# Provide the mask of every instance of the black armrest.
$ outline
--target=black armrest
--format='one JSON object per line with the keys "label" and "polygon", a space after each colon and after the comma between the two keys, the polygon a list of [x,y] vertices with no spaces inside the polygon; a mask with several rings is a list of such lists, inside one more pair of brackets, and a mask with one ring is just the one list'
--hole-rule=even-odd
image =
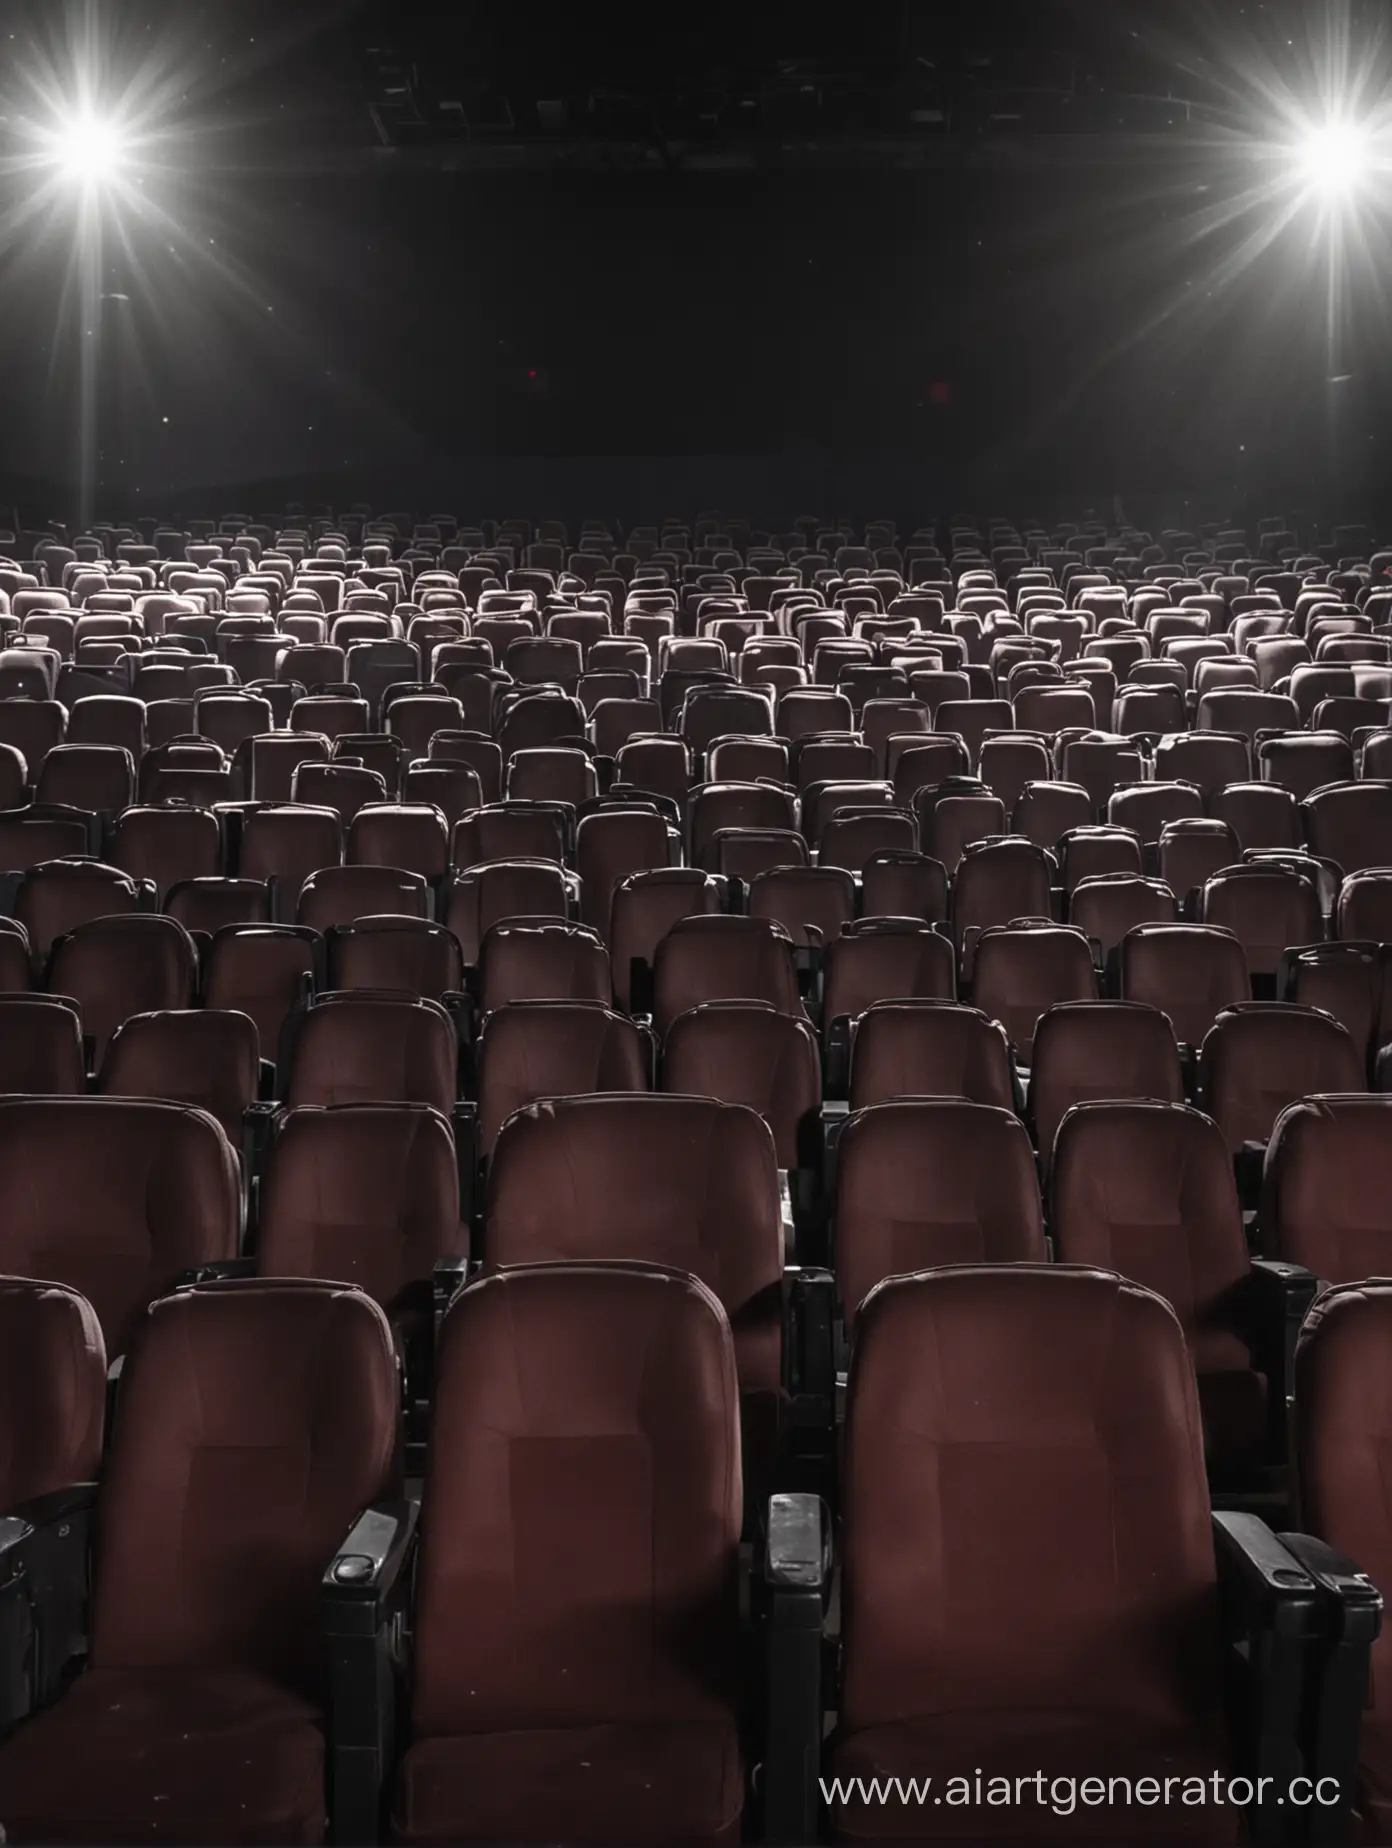
{"label": "black armrest", "polygon": [[1287,1819],[1276,1798],[1303,1769],[1301,1745],[1307,1679],[1319,1639],[1322,1615],[1315,1581],[1261,1520],[1250,1514],[1214,1511],[1212,1518],[1222,1617],[1230,1650],[1228,1656],[1231,1734],[1243,1774],[1273,1781],[1256,1787],[1272,1794],[1254,1806],[1249,1819],[1250,1832],[1257,1842],[1279,1836]]}
{"label": "black armrest", "polygon": [[852,1019],[844,1014],[823,1021],[824,1047],[824,1097],[843,1098],[848,1088],[852,1037],[851,1032]]}
{"label": "black armrest", "polygon": [[1249,1273],[1249,1341],[1254,1357],[1268,1380],[1268,1409],[1273,1457],[1282,1461],[1286,1450],[1286,1410],[1293,1391],[1295,1349],[1300,1329],[1319,1288],[1319,1279],[1302,1266],[1272,1259],[1252,1258]]}
{"label": "black armrest", "polygon": [[86,1651],[89,1546],[97,1491],[95,1483],[71,1485],[16,1506],[0,1524],[0,1600],[5,1612],[0,1627],[5,1656],[0,1672],[4,1711],[0,1715],[0,1731],[57,1699],[68,1665]]}
{"label": "black armrest", "polygon": [[1240,1200],[1244,1210],[1256,1210],[1259,1203],[1262,1189],[1262,1180],[1267,1144],[1257,1141],[1246,1141],[1234,1155],[1234,1172]]}
{"label": "black armrest", "polygon": [[330,1839],[339,1844],[370,1844],[379,1841],[384,1782],[394,1749],[396,1697],[395,1631],[408,1588],[419,1510],[416,1503],[404,1501],[370,1507],[358,1518],[327,1569],[321,1583],[321,1619],[329,1658]]}
{"label": "black armrest", "polygon": [[791,1267],[784,1272],[786,1341],[792,1443],[800,1453],[822,1459],[830,1458],[835,1422],[835,1281],[831,1271]]}
{"label": "black armrest", "polygon": [[1307,1772],[1319,1791],[1329,1795],[1331,1779],[1337,1787],[1337,1800],[1320,1802],[1309,1810],[1309,1839],[1316,1843],[1349,1841],[1353,1838],[1352,1815],[1357,1793],[1362,1714],[1369,1695],[1371,1647],[1382,1627],[1382,1595],[1355,1563],[1315,1537],[1303,1534],[1281,1534],[1280,1541],[1311,1577],[1318,1590],[1323,1624],[1317,1671],[1311,1678],[1303,1743]]}
{"label": "black armrest", "polygon": [[832,1562],[830,1516],[821,1498],[803,1494],[773,1495],[768,1506],[760,1588],[767,1630],[767,1695],[763,1771],[764,1840],[770,1844],[805,1844],[818,1838],[819,1783],[824,1704],[822,1686],[822,1628]]}

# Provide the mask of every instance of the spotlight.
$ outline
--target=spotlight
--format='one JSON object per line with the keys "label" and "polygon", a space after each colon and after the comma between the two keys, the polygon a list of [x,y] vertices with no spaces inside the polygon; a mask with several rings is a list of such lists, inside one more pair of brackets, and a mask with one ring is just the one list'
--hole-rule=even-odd
{"label": "spotlight", "polygon": [[53,160],[67,179],[83,185],[95,186],[110,180],[121,170],[126,152],[125,138],[116,123],[85,114],[68,120],[52,137]]}
{"label": "spotlight", "polygon": [[1366,177],[1372,164],[1372,137],[1362,125],[1345,121],[1332,121],[1322,126],[1309,129],[1295,153],[1298,175],[1309,188],[1331,198],[1347,195],[1356,190]]}

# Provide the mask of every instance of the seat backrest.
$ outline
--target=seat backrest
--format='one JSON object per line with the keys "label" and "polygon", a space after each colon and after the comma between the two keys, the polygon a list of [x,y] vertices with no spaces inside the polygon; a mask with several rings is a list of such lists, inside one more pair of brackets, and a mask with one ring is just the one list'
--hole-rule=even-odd
{"label": "seat backrest", "polygon": [[260,1076],[260,1040],[254,1020],[246,1013],[212,1008],[141,1012],[127,1017],[110,1038],[101,1066],[96,1089],[104,1096],[161,1099],[197,1107],[215,1118],[235,1148],[240,1148],[245,1113],[258,1097]]}
{"label": "seat backrest", "polygon": [[877,1002],[910,999],[954,1000],[955,972],[952,946],[944,936],[913,918],[873,919],[833,940],[826,946],[822,1017],[828,1022],[843,1018],[856,1019]]}
{"label": "seat backrest", "polygon": [[1234,1154],[1247,1142],[1267,1143],[1277,1118],[1289,1104],[1315,1093],[1358,1093],[1366,1083],[1366,1053],[1339,1022],[1315,1009],[1284,1003],[1249,1002],[1221,1012],[1202,1045],[1198,1083],[1204,1109],[1218,1124]]}
{"label": "seat backrest", "polygon": [[1131,930],[1143,925],[1171,923],[1178,920],[1179,908],[1174,892],[1163,881],[1131,874],[1116,874],[1082,879],[1069,893],[1068,921],[1101,947],[1104,954],[1111,954]]}
{"label": "seat backrest", "polygon": [[56,941],[86,922],[137,912],[142,899],[136,883],[118,869],[85,860],[52,860],[32,868],[22,880],[14,901],[14,917],[25,929],[34,955],[45,959]]}
{"label": "seat backrest", "polygon": [[1050,1223],[1061,1262],[1111,1269],[1161,1294],[1175,1309],[1200,1364],[1234,1328],[1249,1267],[1246,1240],[1231,1159],[1220,1131],[1212,1120],[1176,1099],[1171,1101],[1087,1101],[1066,1112],[1058,1131],[1050,1179]]}
{"label": "seat backrest", "polygon": [[135,879],[150,879],[155,885],[162,909],[172,887],[189,879],[218,877],[223,869],[223,836],[217,816],[208,810],[130,807],[117,820],[112,839],[112,863]]}
{"label": "seat backrest", "polygon": [[447,1119],[427,1105],[350,1105],[331,1109],[291,1109],[281,1121],[265,1159],[259,1192],[257,1261],[260,1276],[335,1279],[362,1290],[391,1313],[406,1306],[406,1293],[429,1280],[437,1260],[461,1251],[459,1184],[453,1136]]}
{"label": "seat backrest", "polygon": [[668,825],[658,813],[636,808],[629,810],[600,810],[581,817],[576,834],[576,867],[581,879],[581,918],[608,940],[610,933],[614,890],[623,880],[636,872],[668,866],[674,842],[669,836]]}
{"label": "seat backrest", "polygon": [[873,1287],[887,1277],[948,1264],[1044,1262],[1046,1253],[1038,1177],[1027,1132],[1012,1111],[960,1100],[916,1098],[877,1104],[854,1113],[837,1143],[836,1270],[848,1323]]}
{"label": "seat backrest", "polygon": [[276,1056],[280,1033],[289,1014],[302,1000],[315,975],[319,940],[315,933],[292,926],[227,924],[216,932],[206,954],[204,970],[204,1006],[245,1012],[256,1024],[263,1056],[271,1060]]}
{"label": "seat backrest", "polygon": [[[1392,1350],[1392,1287],[1382,1281],[1365,1281],[1360,1279],[1326,1291],[1309,1309],[1299,1335],[1295,1358],[1295,1403],[1292,1430],[1293,1455],[1299,1484],[1299,1528],[1320,1538],[1359,1567],[1378,1587],[1392,1582],[1392,1521],[1384,1488],[1389,1424],[1388,1355]],[[1387,1723],[1383,1693],[1392,1652],[1392,1635],[1385,1624],[1372,1646],[1371,1682],[1362,1719],[1362,1754],[1365,1765],[1383,1748]]]}
{"label": "seat backrest", "polygon": [[1014,1078],[1009,1043],[1002,1025],[975,1008],[931,1001],[914,1002],[895,999],[872,1004],[857,1022],[852,1046],[850,1105],[852,1112],[900,1097],[950,1097],[1007,1110],[1015,1106]]}
{"label": "seat backrest", "polygon": [[1199,1048],[1220,1011],[1251,999],[1247,960],[1240,941],[1232,932],[1207,925],[1159,924],[1140,926],[1127,934],[1120,948],[1120,991],[1123,999],[1149,1004],[1168,1014],[1179,1044]]}
{"label": "seat backrest", "polygon": [[444,876],[450,861],[450,834],[442,813],[429,803],[364,805],[348,826],[344,855],[347,865],[402,868],[434,881]]}
{"label": "seat backrest", "polygon": [[1029,1099],[1030,1113],[1042,1161],[1049,1162],[1059,1124],[1074,1106],[1097,1099],[1149,1099],[1176,1104],[1184,1102],[1183,1073],[1172,1026],[1161,1010],[1132,1002],[1095,1001],[1059,1004],[1042,1015],[1035,1036]]}
{"label": "seat backrest", "polygon": [[1326,1087],[1311,1083],[1302,1097],[1283,1108],[1272,1130],[1264,1168],[1260,1221],[1267,1250],[1280,1259],[1305,1265],[1326,1282],[1338,1284],[1387,1275],[1392,1258],[1392,1095],[1325,1094]]}
{"label": "seat backrest", "polygon": [[412,1714],[415,1735],[433,1737],[708,1723],[737,1702],[738,1548],[743,1509],[735,1367],[728,1324],[711,1292],[695,1279],[636,1266],[550,1264],[483,1277],[455,1300],[443,1329],[427,1480],[433,1516],[419,1564]]}
{"label": "seat backrest", "polygon": [[92,919],[79,925],[55,944],[48,973],[52,991],[73,997],[81,1007],[84,1035],[98,1058],[120,1023],[132,1015],[153,1010],[190,1008],[194,1003],[198,972],[197,951],[186,929],[164,915],[137,913]]}
{"label": "seat backrest", "polygon": [[1392,782],[1350,782],[1329,787],[1312,795],[1302,804],[1306,837],[1311,853],[1335,861],[1347,875],[1372,867],[1392,867]]}
{"label": "seat backrest", "polygon": [[479,1045],[477,1090],[480,1150],[487,1158],[505,1121],[516,1111],[545,1098],[620,1092],[644,1092],[651,1088],[652,1047],[646,1035],[631,1021],[595,1000],[518,1000],[488,1012]]}
{"label": "seat backrest", "polygon": [[653,1020],[658,1033],[664,1036],[678,1016],[708,1000],[765,1000],[784,1013],[802,1013],[791,943],[785,930],[766,919],[703,915],[679,918],[657,946],[654,959]]}
{"label": "seat backrest", "polygon": [[182,1292],[156,1303],[146,1314],[123,1377],[112,1447],[99,1497],[90,1660],[94,1669],[254,1673],[317,1703],[326,1698],[325,1656],[319,1632],[321,1575],[361,1509],[395,1490],[399,1385],[390,1334],[380,1310],[360,1294],[337,1285],[275,1284],[246,1279]]}
{"label": "seat backrest", "polygon": [[1051,909],[1051,866],[1045,850],[1025,838],[1007,837],[971,843],[965,850],[958,865],[952,893],[953,930],[958,946],[965,949],[984,928],[1007,925],[1019,917],[1049,917]]}
{"label": "seat backrest", "polygon": [[426,880],[421,874],[400,868],[379,865],[328,866],[309,875],[301,889],[296,908],[296,920],[301,926],[322,932],[335,925],[350,924],[368,916],[428,917],[431,894]]}
{"label": "seat backrest", "polygon": [[436,1000],[463,989],[463,959],[457,938],[444,926],[419,918],[385,916],[360,918],[352,924],[332,928],[326,937],[327,985],[332,990],[395,991]]}
{"label": "seat backrest", "polygon": [[455,1029],[444,1009],[432,1000],[351,993],[329,995],[310,1007],[294,1023],[289,1051],[289,1071],[283,1085],[284,1102],[291,1107],[367,1103],[409,1103],[430,1105],[448,1119],[457,1095],[458,1053]]}
{"label": "seat backrest", "polygon": [[294,908],[306,879],[323,868],[340,865],[343,857],[343,826],[333,808],[296,804],[252,810],[243,817],[238,876],[260,880],[275,879],[280,889],[282,905]]}
{"label": "seat backrest", "polygon": [[807,1139],[821,1106],[821,1064],[815,1036],[808,1020],[779,1012],[767,1003],[736,1000],[707,1002],[679,1016],[668,1029],[662,1051],[661,1088],[664,1092],[708,1097],[753,1109],[772,1130],[779,1168],[790,1170],[811,1165]]}
{"label": "seat backrest", "polygon": [[1232,931],[1243,947],[1251,973],[1274,974],[1288,948],[1315,943],[1324,936],[1324,923],[1319,891],[1315,880],[1284,866],[1256,863],[1224,869],[1206,883],[1199,898],[1202,922]]}
{"label": "seat backrest", "polygon": [[483,938],[478,955],[480,1011],[485,1017],[498,1008],[517,1001],[587,1001],[607,1003],[611,997],[610,962],[601,940],[587,927],[558,920],[518,918],[494,925]]}
{"label": "seat backrest", "polygon": [[86,1063],[82,1035],[81,1009],[67,997],[0,992],[0,1095],[80,1096],[86,1089]]}
{"label": "seat backrest", "polygon": [[732,1324],[749,1439],[776,1423],[781,1390],[781,1288],[783,1240],[775,1148],[770,1130],[750,1109],[705,1098],[630,1095],[578,1097],[539,1103],[512,1115],[497,1140],[489,1170],[484,1217],[484,1256],[490,1266],[601,1259],[660,1263],[700,1278],[718,1297]]}
{"label": "seat backrest", "polygon": [[1041,924],[1012,926],[984,931],[978,940],[972,988],[972,1004],[992,1018],[1000,1020],[1023,1062],[1029,1063],[1037,1021],[1047,1008],[1065,1000],[1092,1000],[1098,987],[1088,941],[1083,932],[1066,927]]}
{"label": "seat backrest", "polygon": [[217,1123],[202,1111],[171,1103],[76,1097],[59,1099],[0,1099],[0,1264],[10,1274],[52,1278],[80,1290],[97,1312],[111,1356],[122,1353],[144,1308],[189,1267],[234,1258],[240,1229],[240,1182],[235,1155]]}
{"label": "seat backrest", "polygon": [[0,1371],[7,1408],[6,1439],[0,1458],[0,1509],[9,1514],[17,1505],[77,1483],[94,1481],[100,1466],[107,1386],[107,1362],[101,1328],[94,1310],[78,1292],[61,1284],[0,1276]]}
{"label": "seat backrest", "polygon": [[1107,1273],[1031,1266],[964,1267],[885,1283],[861,1307],[847,1401],[841,1725],[845,1732],[967,1713],[989,1728],[992,1709],[1043,1713],[1075,1707],[1146,1716],[1146,1724],[1222,1735],[1214,1554],[1199,1412],[1190,1356],[1173,1310],[1152,1292]]}
{"label": "seat backrest", "polygon": [[529,859],[508,859],[474,865],[458,876],[448,892],[446,923],[459,941],[466,965],[479,962],[483,945],[494,926],[508,919],[545,917],[565,921],[571,913],[575,890],[575,879],[554,862]]}

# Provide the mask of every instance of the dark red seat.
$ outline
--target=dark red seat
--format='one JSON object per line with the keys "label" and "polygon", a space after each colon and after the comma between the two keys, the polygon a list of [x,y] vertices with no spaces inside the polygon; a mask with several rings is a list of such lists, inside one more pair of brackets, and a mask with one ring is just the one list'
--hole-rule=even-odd
{"label": "dark red seat", "polygon": [[181,1292],[149,1309],[124,1373],[113,1444],[97,1497],[90,1654],[84,1674],[0,1747],[0,1799],[13,1840],[136,1843],[317,1843],[325,1838],[327,1659],[319,1633],[320,1579],[361,1509],[397,1489],[397,1370],[385,1319],[364,1296],[340,1287],[246,1281]]}
{"label": "dark red seat", "polygon": [[209,1008],[191,1010],[144,1012],[126,1018],[111,1038],[101,1064],[96,1090],[104,1096],[156,1099],[185,1104],[207,1111],[220,1124],[235,1150],[241,1147],[245,1114],[260,1094],[260,1041],[254,1021],[245,1013]]}
{"label": "dark red seat", "polygon": [[740,1723],[738,1553],[742,1516],[736,1374],[729,1327],[713,1294],[696,1280],[635,1265],[541,1265],[485,1277],[458,1297],[445,1322],[425,1494],[433,1512],[419,1560],[409,1739],[396,1784],[392,1837],[400,1842],[599,1841],[737,1842],[745,1787]]}
{"label": "dark red seat", "polygon": [[95,1478],[100,1463],[107,1388],[107,1362],[101,1328],[94,1310],[78,1292],[64,1285],[0,1276],[0,1357],[6,1406],[4,1440],[0,1450],[0,1509],[7,1515],[19,1504]]}
{"label": "dark red seat", "polygon": [[1392,1095],[1311,1094],[1326,1089],[1313,1081],[1304,1095],[1281,1110],[1270,1135],[1263,1176],[1260,1222],[1266,1246],[1273,1256],[1303,1265],[1327,1283],[1340,1284],[1386,1275],[1392,1267]]}
{"label": "dark red seat", "polygon": [[651,1089],[652,1046],[650,1038],[629,1019],[616,1013],[598,1000],[517,1000],[487,1012],[477,1052],[478,1135],[480,1152],[487,1158],[504,1123],[517,1110],[545,1098],[613,1092],[641,1092]]}

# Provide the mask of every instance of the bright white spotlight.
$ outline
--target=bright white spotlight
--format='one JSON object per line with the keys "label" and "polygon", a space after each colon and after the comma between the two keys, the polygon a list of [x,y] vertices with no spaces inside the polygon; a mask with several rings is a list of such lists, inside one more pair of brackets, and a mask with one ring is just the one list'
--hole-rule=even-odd
{"label": "bright white spotlight", "polygon": [[90,115],[83,115],[72,119],[53,135],[52,143],[55,161],[66,178],[84,185],[98,185],[113,178],[121,169],[126,151],[125,138],[115,123]]}
{"label": "bright white spotlight", "polygon": [[1308,187],[1332,198],[1351,194],[1362,183],[1372,164],[1372,136],[1362,125],[1345,121],[1332,121],[1322,126],[1310,128],[1296,152],[1296,165],[1299,176]]}

